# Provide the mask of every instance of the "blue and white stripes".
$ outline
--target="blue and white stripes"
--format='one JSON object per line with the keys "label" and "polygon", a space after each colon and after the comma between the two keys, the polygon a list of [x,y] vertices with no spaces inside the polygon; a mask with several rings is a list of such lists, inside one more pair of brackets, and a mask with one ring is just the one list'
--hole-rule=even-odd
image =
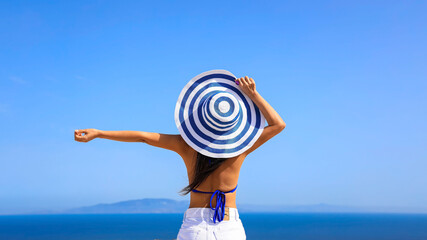
{"label": "blue and white stripes", "polygon": [[235,82],[235,76],[227,70],[212,70],[200,74],[193,78],[182,90],[177,102],[175,109],[175,123],[179,130],[181,135],[188,144],[197,151],[207,156],[219,158],[227,158],[239,155],[252,146],[259,137],[263,130],[265,125],[265,118],[252,100],[241,91],[239,86]]}

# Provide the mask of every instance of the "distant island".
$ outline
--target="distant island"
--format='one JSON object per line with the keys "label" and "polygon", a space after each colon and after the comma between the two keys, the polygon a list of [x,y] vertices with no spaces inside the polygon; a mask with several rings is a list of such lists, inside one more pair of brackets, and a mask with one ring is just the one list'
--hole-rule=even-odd
{"label": "distant island", "polygon": [[[177,201],[172,199],[156,198],[146,198],[144,199],[130,200],[113,203],[105,203],[68,209],[61,211],[38,211],[25,214],[116,214],[139,213],[184,213],[189,206],[189,201]],[[333,205],[321,203],[320,204],[306,205],[262,205],[238,204],[239,213],[324,213],[420,213],[419,209],[414,209],[394,207],[357,207]],[[421,211],[425,213],[427,211]]]}
{"label": "distant island", "polygon": [[131,200],[108,204],[99,204],[91,206],[82,207],[65,210],[64,213],[96,213],[100,214],[107,213],[183,213],[187,209],[189,205],[189,201],[175,201],[177,200],[158,198],[160,199],[149,198],[144,199]]}

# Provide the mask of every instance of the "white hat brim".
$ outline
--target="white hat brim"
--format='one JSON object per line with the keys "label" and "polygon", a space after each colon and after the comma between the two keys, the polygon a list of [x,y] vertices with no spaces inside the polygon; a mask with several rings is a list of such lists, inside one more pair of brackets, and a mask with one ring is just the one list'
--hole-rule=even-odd
{"label": "white hat brim", "polygon": [[[182,137],[192,148],[206,156],[217,158],[228,158],[240,155],[254,144],[261,134],[265,126],[265,118],[254,102],[245,94],[241,91],[239,86],[235,82],[236,77],[230,72],[226,70],[211,70],[202,73],[196,76],[189,81],[180,93],[175,109],[175,123]],[[211,120],[217,116],[217,112],[213,111],[213,105],[218,106],[219,96],[226,100],[222,106],[229,106],[230,102],[233,108],[228,110],[231,113],[222,119],[234,119],[227,126],[223,125],[217,126]],[[218,101],[211,101],[208,107],[204,101],[209,97]],[[237,117],[232,118],[235,113]]]}

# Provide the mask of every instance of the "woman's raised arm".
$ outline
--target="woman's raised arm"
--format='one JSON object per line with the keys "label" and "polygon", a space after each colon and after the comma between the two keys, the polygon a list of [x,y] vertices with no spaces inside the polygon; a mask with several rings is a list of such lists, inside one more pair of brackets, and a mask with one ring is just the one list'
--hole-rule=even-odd
{"label": "woman's raised arm", "polygon": [[[186,153],[189,147],[179,134],[166,134],[150,132],[138,131],[107,131],[95,129],[83,129],[79,130],[75,130],[75,140],[81,142],[88,142],[96,138],[101,138],[125,142],[141,142],[146,143],[153,146],[162,148],[174,151],[182,156]],[[82,135],[83,132],[86,135]]]}
{"label": "woman's raised arm", "polygon": [[247,150],[243,154],[247,155],[253,151],[273,137],[282,131],[286,126],[286,124],[280,116],[275,110],[256,90],[255,81],[247,76],[236,79],[236,84],[238,84],[243,92],[250,97],[252,101],[256,104],[264,116],[268,124],[263,130],[260,136],[254,144]]}

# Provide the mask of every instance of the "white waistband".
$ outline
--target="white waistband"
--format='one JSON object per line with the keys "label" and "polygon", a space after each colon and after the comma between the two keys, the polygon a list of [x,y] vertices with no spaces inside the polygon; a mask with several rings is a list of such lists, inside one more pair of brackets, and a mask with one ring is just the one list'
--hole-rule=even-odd
{"label": "white waistband", "polygon": [[[210,208],[189,208],[185,211],[184,215],[184,219],[187,218],[193,218],[206,221],[213,222],[214,211]],[[229,218],[231,221],[234,220],[239,220],[239,214],[237,208],[229,208]]]}

